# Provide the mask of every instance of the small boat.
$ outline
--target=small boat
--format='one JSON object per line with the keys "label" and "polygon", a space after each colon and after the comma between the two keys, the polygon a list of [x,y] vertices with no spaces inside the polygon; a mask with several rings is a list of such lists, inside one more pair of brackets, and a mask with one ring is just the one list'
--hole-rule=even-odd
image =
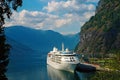
{"label": "small boat", "polygon": [[62,50],[58,50],[55,46],[53,49],[53,50],[48,53],[47,58],[47,64],[51,66],[56,69],[60,70],[71,71],[69,72],[74,72],[75,69],[77,64],[79,63],[79,60],[76,53],[73,52],[68,50],[69,49],[64,50],[64,46],[62,43]]}

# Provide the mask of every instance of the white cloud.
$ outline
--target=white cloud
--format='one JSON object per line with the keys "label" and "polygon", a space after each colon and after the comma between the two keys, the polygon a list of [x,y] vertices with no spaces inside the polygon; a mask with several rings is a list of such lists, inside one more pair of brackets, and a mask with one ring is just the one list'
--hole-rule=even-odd
{"label": "white cloud", "polygon": [[59,19],[55,21],[56,28],[57,26],[58,28],[62,26],[70,23],[71,21],[71,19]]}
{"label": "white cloud", "polygon": [[38,11],[32,11],[22,10],[22,11],[18,13],[16,12],[14,12],[11,18],[11,20],[7,20],[5,25],[7,26],[18,25],[28,26],[34,28],[39,29],[37,28],[42,29],[46,26],[45,25],[49,24],[50,21],[47,20],[53,20],[57,18],[58,16],[53,15],[45,13]]}
{"label": "white cloud", "polygon": [[[33,11],[23,10],[18,13],[17,12],[13,12],[13,14],[10,20],[6,20],[6,22],[5,26],[20,25],[26,26],[37,29],[50,29],[55,30],[62,33],[74,33],[79,32],[80,27],[88,20],[89,20],[90,17],[94,15],[95,7],[96,6],[90,3],[87,3],[93,0],[46,0],[49,1],[47,5],[42,8],[47,11]],[[95,2],[98,0],[94,0]],[[67,31],[68,30],[70,31]]]}
{"label": "white cloud", "polygon": [[86,3],[88,4],[85,3],[88,1],[84,0],[68,0],[66,1],[58,1],[60,2],[54,1],[48,2],[48,5],[43,8],[43,9],[48,11],[49,12],[54,12],[59,13],[57,12],[61,13],[65,12],[74,13],[79,13],[77,14],[84,13],[86,11],[94,11],[95,9],[95,5],[91,4]]}

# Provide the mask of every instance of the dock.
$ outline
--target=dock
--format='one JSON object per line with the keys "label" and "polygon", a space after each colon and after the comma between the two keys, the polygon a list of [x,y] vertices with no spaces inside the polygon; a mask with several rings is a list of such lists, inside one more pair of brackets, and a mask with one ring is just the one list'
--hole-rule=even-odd
{"label": "dock", "polygon": [[75,71],[84,72],[88,72],[101,71],[109,71],[109,69],[100,67],[99,65],[86,63],[81,63],[77,64],[77,65],[75,69]]}

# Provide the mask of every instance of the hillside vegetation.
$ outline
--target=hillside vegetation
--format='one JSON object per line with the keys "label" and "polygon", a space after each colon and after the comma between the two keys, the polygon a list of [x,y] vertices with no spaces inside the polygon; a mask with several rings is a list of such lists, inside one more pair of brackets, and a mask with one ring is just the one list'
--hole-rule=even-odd
{"label": "hillside vegetation", "polygon": [[100,0],[96,9],[96,11],[95,15],[91,17],[89,21],[84,24],[81,29],[80,38],[81,38],[79,43],[77,47],[76,46],[76,51],[79,53],[86,53],[103,54],[112,53],[116,53],[120,52],[120,0]]}

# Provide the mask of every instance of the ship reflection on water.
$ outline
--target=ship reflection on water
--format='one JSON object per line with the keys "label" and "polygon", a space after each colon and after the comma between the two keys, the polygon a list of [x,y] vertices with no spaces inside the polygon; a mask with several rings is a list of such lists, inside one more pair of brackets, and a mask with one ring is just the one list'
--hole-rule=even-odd
{"label": "ship reflection on water", "polygon": [[81,73],[76,71],[75,73],[67,72],[68,71],[63,71],[55,69],[52,67],[48,65],[47,66],[47,71],[49,79],[50,80],[89,80],[89,78],[91,74],[92,73]]}
{"label": "ship reflection on water", "polygon": [[69,72],[65,71],[63,71],[55,69],[52,67],[48,65],[47,64],[47,69],[48,75],[50,80],[74,80],[74,73]]}

